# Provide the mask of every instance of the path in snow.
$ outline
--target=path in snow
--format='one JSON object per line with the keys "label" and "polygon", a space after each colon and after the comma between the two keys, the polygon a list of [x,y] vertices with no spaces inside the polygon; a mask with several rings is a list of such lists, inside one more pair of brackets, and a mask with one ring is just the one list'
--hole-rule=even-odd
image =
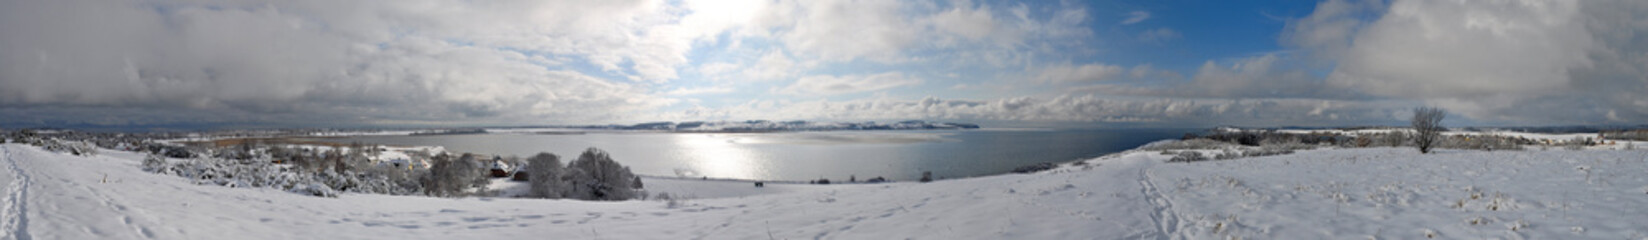
{"label": "path in snow", "polygon": [[1176,214],[1172,211],[1173,205],[1170,199],[1163,195],[1153,182],[1150,179],[1149,168],[1140,168],[1138,172],[1138,181],[1141,186],[1141,192],[1146,202],[1150,204],[1153,210],[1150,214],[1152,222],[1156,224],[1157,235],[1157,239],[1171,239],[1169,234],[1177,232],[1177,226],[1179,222]]}
{"label": "path in snow", "polygon": [[29,185],[29,177],[17,165],[17,161],[13,156],[9,146],[0,146],[0,152],[4,152],[1,159],[8,170],[3,172],[10,177],[3,178],[9,181],[2,204],[4,208],[0,210],[0,218],[4,218],[0,225],[0,234],[4,234],[4,239],[32,239],[31,235],[28,233],[27,204],[26,198]]}

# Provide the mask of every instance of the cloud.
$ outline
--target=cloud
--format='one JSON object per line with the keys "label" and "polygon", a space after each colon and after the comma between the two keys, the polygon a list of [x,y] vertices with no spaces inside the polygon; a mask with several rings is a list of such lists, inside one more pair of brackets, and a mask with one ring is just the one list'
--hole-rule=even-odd
{"label": "cloud", "polygon": [[1061,83],[1094,82],[1110,80],[1129,71],[1119,66],[1095,63],[1079,65],[1075,65],[1068,63],[1062,63],[1049,66],[1042,68],[1032,78],[1040,82]]}
{"label": "cloud", "polygon": [[728,87],[698,87],[696,88],[679,88],[666,92],[665,95],[678,96],[710,94],[717,94],[730,93],[736,90],[736,89]]}
{"label": "cloud", "polygon": [[823,96],[883,90],[903,86],[916,85],[922,83],[921,79],[907,76],[898,72],[892,72],[872,75],[821,76],[807,76],[799,79],[791,85],[778,90],[777,93],[808,96]]}
{"label": "cloud", "polygon": [[662,119],[691,120],[795,119],[876,120],[924,119],[993,122],[1048,123],[1120,123],[1150,126],[1191,126],[1246,125],[1266,126],[1287,125],[1309,126],[1351,124],[1393,124],[1401,122],[1411,103],[1384,101],[1362,101],[1275,99],[1232,100],[1226,99],[1119,99],[1090,95],[1062,95],[1053,97],[1012,97],[987,100],[953,100],[930,97],[912,100],[877,98],[842,101],[824,100],[799,102],[758,100],[726,108],[698,108],[666,114]]}
{"label": "cloud", "polygon": [[1488,122],[1507,123],[1587,124],[1640,122],[1648,117],[1648,102],[1641,93],[1648,90],[1648,44],[1648,25],[1642,24],[1641,12],[1648,12],[1648,1],[1495,1],[1491,2],[1399,1],[1392,3],[1382,16],[1362,22],[1344,20],[1350,4],[1336,1],[1322,3],[1314,14],[1290,24],[1289,41],[1321,55],[1335,58],[1337,66],[1326,78],[1335,87],[1354,89],[1381,96],[1423,100],[1470,118]]}
{"label": "cloud", "polygon": [[1223,64],[1212,61],[1205,62],[1187,82],[1174,82],[1170,72],[1158,72],[1147,66],[1136,67],[1129,73],[1136,78],[1144,78],[1152,75],[1164,77],[1158,83],[1167,83],[1141,86],[1112,84],[1092,86],[1075,89],[1079,91],[1093,91],[1110,94],[1137,96],[1187,98],[1296,98],[1319,99],[1346,99],[1365,98],[1364,94],[1330,87],[1319,77],[1312,76],[1301,69],[1285,66],[1288,61],[1297,61],[1275,54],[1263,55],[1239,59]]}
{"label": "cloud", "polygon": [[736,64],[724,62],[714,62],[712,63],[706,63],[698,65],[698,72],[705,75],[719,75],[737,70],[740,67]]}
{"label": "cloud", "polygon": [[1158,44],[1164,42],[1178,39],[1182,37],[1180,33],[1170,28],[1164,28],[1158,28],[1145,31],[1141,33],[1138,37],[1139,40],[1145,42]]}
{"label": "cloud", "polygon": [[1339,58],[1346,49],[1350,47],[1353,35],[1370,23],[1367,19],[1378,17],[1386,11],[1384,2],[1379,0],[1328,0],[1319,3],[1310,15],[1300,19],[1295,19],[1287,22],[1280,39],[1283,44],[1297,48],[1309,49],[1318,57],[1331,60]]}
{"label": "cloud", "polygon": [[1139,23],[1151,18],[1151,13],[1147,11],[1133,11],[1128,13],[1128,17],[1119,23],[1125,25],[1129,25]]}
{"label": "cloud", "polygon": [[[600,2],[580,3],[419,1],[390,3],[313,1],[180,3],[77,1],[16,2],[0,10],[0,78],[0,105],[6,118],[19,124],[77,120],[94,109],[129,108],[208,118],[159,118],[154,120],[199,121],[291,121],[348,124],[437,121],[451,123],[561,120],[592,121],[624,117],[629,112],[669,105],[672,101],[647,95],[646,90],[620,80],[604,79],[559,67],[561,55],[572,56],[621,76],[648,81],[663,81],[674,77],[674,66],[684,63],[685,40],[666,37],[660,21],[649,16],[664,10],[644,2]],[[56,109],[63,114],[23,115]]]}
{"label": "cloud", "polygon": [[960,6],[935,14],[929,18],[932,25],[941,31],[957,35],[974,40],[987,38],[1000,27],[989,7],[985,6],[968,9],[972,6]]}
{"label": "cloud", "polygon": [[1133,78],[1145,78],[1151,76],[1155,71],[1154,66],[1147,64],[1142,64],[1134,67],[1129,71],[1129,75]]}
{"label": "cloud", "polygon": [[964,55],[981,55],[992,58],[987,61],[1003,63],[1028,51],[1039,51],[1052,49],[1033,49],[1029,42],[1038,40],[1040,44],[1080,45],[1080,38],[1092,36],[1092,31],[1084,26],[1088,14],[1083,6],[1062,6],[1052,10],[1045,16],[1039,16],[1023,4],[999,7],[962,1],[945,2],[945,4],[890,1],[827,0],[788,2],[775,6],[774,12],[792,13],[785,18],[765,19],[772,21],[763,26],[768,35],[775,35],[789,52],[799,59],[815,59],[826,62],[848,62],[863,60],[886,64],[905,63],[926,60],[912,53],[951,52]]}
{"label": "cloud", "polygon": [[799,73],[802,67],[788,56],[782,51],[771,51],[756,60],[754,65],[744,72],[743,77],[748,80],[759,81],[766,81],[786,79],[790,78]]}
{"label": "cloud", "polygon": [[919,27],[899,11],[904,7],[898,1],[870,1],[824,0],[822,1],[802,1],[797,6],[803,14],[794,24],[792,28],[781,37],[788,48],[803,54],[813,55],[829,61],[847,61],[863,58],[885,62],[902,61],[899,54],[902,50],[912,47],[920,37]]}

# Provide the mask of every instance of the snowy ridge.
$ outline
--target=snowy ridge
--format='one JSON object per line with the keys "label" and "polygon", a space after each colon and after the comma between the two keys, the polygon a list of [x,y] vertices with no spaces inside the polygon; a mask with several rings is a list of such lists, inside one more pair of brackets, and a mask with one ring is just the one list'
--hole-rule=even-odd
{"label": "snowy ridge", "polygon": [[[337,198],[316,198],[269,189],[193,185],[186,179],[142,172],[137,166],[143,155],[112,150],[92,157],[72,156],[23,145],[7,144],[0,147],[9,170],[0,172],[9,190],[5,210],[7,239],[193,239],[230,237],[252,239],[438,239],[465,238],[505,239],[551,237],[570,239],[952,239],[1328,239],[1361,238],[1393,239],[1458,238],[1552,239],[1640,239],[1648,236],[1648,227],[1635,221],[1648,212],[1648,150],[1467,151],[1446,149],[1424,156],[1409,148],[1326,149],[1301,151],[1297,154],[1186,163],[1165,163],[1171,156],[1136,150],[1063,165],[1049,171],[918,183],[812,185],[773,183],[756,189],[747,182],[646,178],[648,191],[686,197],[674,201],[644,200],[613,202],[495,198],[452,199],[344,193]],[[18,189],[53,189],[48,195]]]}

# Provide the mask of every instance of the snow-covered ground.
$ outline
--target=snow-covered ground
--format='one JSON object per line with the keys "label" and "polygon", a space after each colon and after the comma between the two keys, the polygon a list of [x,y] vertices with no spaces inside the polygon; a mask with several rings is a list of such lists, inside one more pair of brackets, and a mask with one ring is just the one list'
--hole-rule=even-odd
{"label": "snow-covered ground", "polygon": [[0,161],[0,237],[7,239],[429,239],[471,238],[512,239],[1207,239],[1238,237],[1245,239],[1419,239],[1423,238],[1584,239],[1648,239],[1648,150],[1463,151],[1446,149],[1424,156],[1409,148],[1333,149],[1303,151],[1290,155],[1188,163],[1164,163],[1169,157],[1156,152],[1132,151],[1103,157],[1041,173],[1005,175],[921,183],[809,185],[771,183],[756,189],[749,182],[654,178],[644,180],[649,191],[697,197],[673,204],[658,200],[611,202],[494,198],[447,199],[422,197],[346,194],[336,198],[310,197],[277,190],[194,185],[179,177],[141,172],[139,154],[106,150],[100,156],[84,157],[48,152],[32,146],[5,143]]}

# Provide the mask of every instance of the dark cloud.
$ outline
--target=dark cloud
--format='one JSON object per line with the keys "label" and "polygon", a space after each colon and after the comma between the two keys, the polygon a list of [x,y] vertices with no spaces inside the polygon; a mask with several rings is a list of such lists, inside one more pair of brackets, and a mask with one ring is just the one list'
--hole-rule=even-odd
{"label": "dark cloud", "polygon": [[[0,9],[0,106],[0,114],[15,122],[78,121],[93,123],[121,123],[99,117],[133,118],[130,123],[176,122],[214,122],[287,123],[313,119],[352,124],[370,124],[382,121],[504,122],[522,119],[552,119],[566,121],[589,121],[668,103],[629,84],[592,77],[577,72],[560,70],[540,57],[520,53],[521,48],[553,53],[584,54],[596,64],[626,62],[641,79],[669,78],[674,68],[656,71],[644,67],[671,64],[668,57],[644,57],[631,51],[600,51],[649,44],[628,41],[643,39],[628,32],[610,33],[606,26],[623,27],[638,21],[625,2],[603,2],[580,6],[562,6],[568,3],[494,2],[480,3],[436,1],[382,3],[318,1],[255,2],[251,1],[173,2],[67,0],[10,2]],[[580,15],[559,18],[542,14],[565,10],[560,7],[580,9]],[[590,46],[576,49],[558,49],[553,43]],[[558,27],[550,28],[515,20],[538,20]],[[100,115],[83,109],[123,109]],[[609,40],[618,44],[593,44]],[[167,114],[191,116],[175,118]]]}

